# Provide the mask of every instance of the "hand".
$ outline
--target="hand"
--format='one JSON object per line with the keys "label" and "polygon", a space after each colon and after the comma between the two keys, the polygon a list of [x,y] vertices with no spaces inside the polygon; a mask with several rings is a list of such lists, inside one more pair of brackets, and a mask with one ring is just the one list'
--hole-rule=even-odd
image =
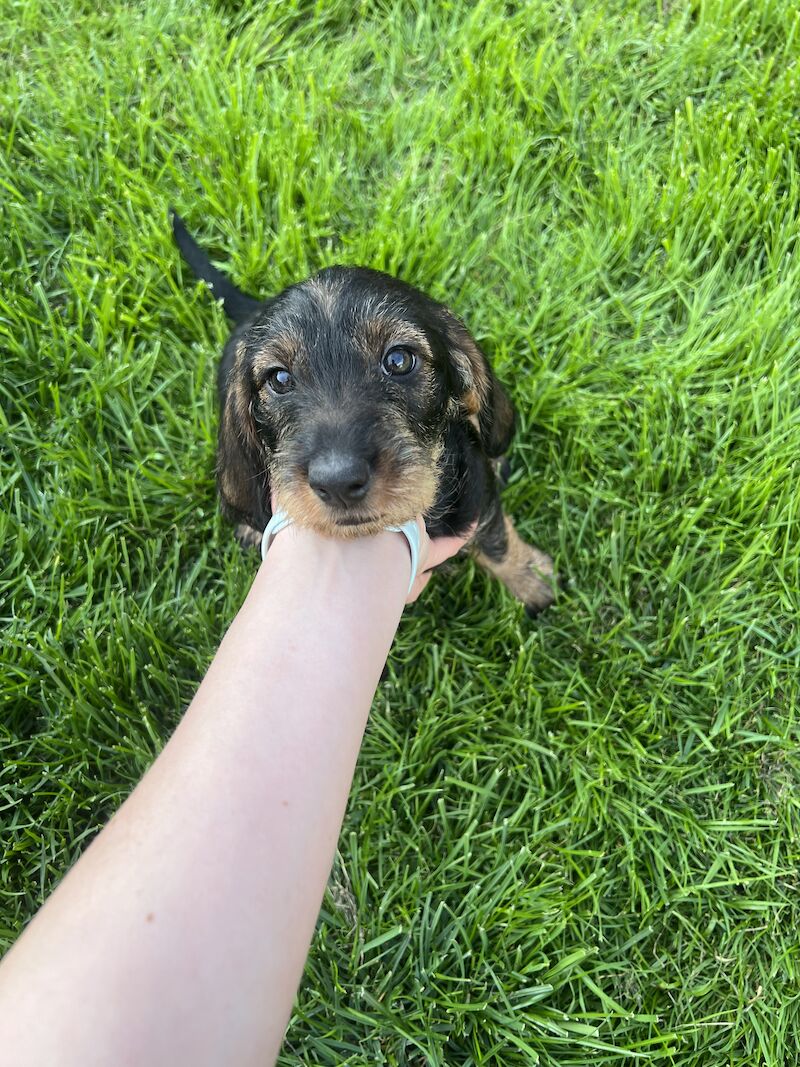
{"label": "hand", "polygon": [[[405,602],[410,605],[420,596],[430,580],[434,568],[459,552],[474,536],[477,526],[477,519],[463,535],[432,538],[428,535],[422,516],[418,516],[416,521],[420,531],[420,543],[417,575]],[[273,513],[280,507],[273,492],[270,499]]]}
{"label": "hand", "polygon": [[415,580],[406,600],[406,604],[411,604],[418,598],[429,582],[434,568],[460,551],[473,536],[477,526],[477,522],[472,525],[466,533],[461,536],[455,536],[432,538],[427,534],[423,518],[418,516],[417,521],[421,533],[418,572]]}

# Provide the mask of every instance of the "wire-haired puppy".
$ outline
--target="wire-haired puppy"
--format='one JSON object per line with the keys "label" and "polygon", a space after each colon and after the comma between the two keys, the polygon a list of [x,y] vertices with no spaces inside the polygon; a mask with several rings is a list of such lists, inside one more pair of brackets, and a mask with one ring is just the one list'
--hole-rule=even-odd
{"label": "wire-haired puppy", "polygon": [[257,544],[271,514],[271,490],[294,521],[338,538],[370,534],[423,513],[430,535],[461,534],[478,520],[470,549],[483,567],[499,578],[532,614],[552,603],[552,560],[522,540],[502,508],[495,470],[513,435],[515,414],[513,406],[474,339],[451,311],[406,283],[373,269],[330,267],[262,302],[241,292],[219,272],[173,212],[173,229],[177,244],[194,273],[209,284],[235,326],[223,352],[218,381],[221,408],[217,465],[218,487],[225,515],[239,524],[237,534],[244,543]]}

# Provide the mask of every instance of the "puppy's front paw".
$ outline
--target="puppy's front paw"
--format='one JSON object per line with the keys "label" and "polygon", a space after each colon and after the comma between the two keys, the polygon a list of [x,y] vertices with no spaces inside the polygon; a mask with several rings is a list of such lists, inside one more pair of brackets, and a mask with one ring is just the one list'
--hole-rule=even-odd
{"label": "puppy's front paw", "polygon": [[559,583],[554,571],[553,562],[550,557],[533,546],[522,543],[528,551],[528,558],[526,562],[526,574],[521,584],[519,599],[523,602],[527,615],[533,618],[555,601],[555,588]]}
{"label": "puppy's front paw", "polygon": [[235,537],[243,549],[248,550],[259,548],[262,540],[262,532],[246,523],[239,523],[235,529]]}
{"label": "puppy's front paw", "polygon": [[503,456],[492,461],[492,465],[496,479],[501,487],[505,487],[509,480],[511,472],[511,466],[507,456]]}
{"label": "puppy's front paw", "polygon": [[517,600],[522,602],[529,616],[534,616],[553,603],[555,598],[555,588],[558,583],[551,558],[540,550],[524,541],[517,533],[510,518],[502,515],[503,524],[495,523],[494,528],[483,532],[479,537],[477,558],[482,566],[501,581]]}
{"label": "puppy's front paw", "polygon": [[554,602],[557,581],[551,557],[520,539],[516,539],[511,545],[504,564],[503,572],[498,575],[512,594],[522,602],[528,615],[533,618]]}

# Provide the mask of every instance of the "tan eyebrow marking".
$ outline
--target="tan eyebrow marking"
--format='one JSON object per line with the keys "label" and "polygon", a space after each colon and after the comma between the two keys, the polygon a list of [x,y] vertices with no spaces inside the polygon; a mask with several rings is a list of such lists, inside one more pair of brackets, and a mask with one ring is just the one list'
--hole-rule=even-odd
{"label": "tan eyebrow marking", "polygon": [[270,333],[269,338],[260,343],[252,358],[252,367],[256,376],[278,364],[292,370],[297,363],[302,361],[306,354],[304,346],[300,338],[294,333],[288,330],[281,330]]}
{"label": "tan eyebrow marking", "polygon": [[381,352],[392,343],[398,345],[411,344],[424,355],[429,357],[432,355],[429,342],[423,331],[403,318],[389,312],[380,312],[368,318],[361,319],[355,326],[355,340],[366,350]]}

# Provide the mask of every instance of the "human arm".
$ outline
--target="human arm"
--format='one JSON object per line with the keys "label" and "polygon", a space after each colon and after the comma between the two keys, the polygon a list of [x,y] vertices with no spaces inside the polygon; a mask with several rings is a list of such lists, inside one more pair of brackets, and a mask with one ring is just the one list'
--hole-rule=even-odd
{"label": "human arm", "polygon": [[[408,549],[398,533],[339,543],[293,528],[278,536],[179,727],[141,783],[52,895],[0,967],[0,1047],[16,1067],[46,1063],[54,1067],[138,1064],[269,1064],[277,1055],[324,891],[371,700],[400,617],[408,586]],[[430,567],[455,549],[435,542],[427,548]],[[419,578],[411,599],[427,581]]]}

